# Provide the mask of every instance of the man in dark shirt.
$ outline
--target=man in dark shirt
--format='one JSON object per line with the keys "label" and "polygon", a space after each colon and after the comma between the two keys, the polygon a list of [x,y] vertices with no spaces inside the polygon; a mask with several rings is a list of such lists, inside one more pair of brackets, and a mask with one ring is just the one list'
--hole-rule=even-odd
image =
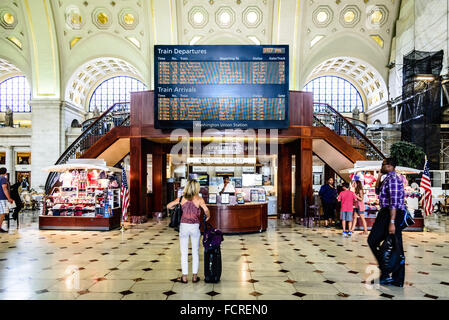
{"label": "man in dark shirt", "polygon": [[[405,208],[404,201],[405,196],[403,183],[401,178],[396,174],[395,170],[397,163],[395,159],[391,158],[386,158],[382,164],[382,168],[376,183],[376,192],[379,196],[380,211],[379,211],[368,238],[368,243],[372,251],[376,258],[381,269],[380,283],[387,285],[391,284],[397,286],[402,287],[404,282],[405,270],[405,259],[402,241],[402,234],[400,225],[404,218],[404,212]],[[399,246],[399,250],[404,259],[402,259],[400,268],[390,276],[385,270],[382,270],[382,259],[379,247],[381,243],[387,238],[388,234],[395,234],[397,241],[396,245]]]}
{"label": "man in dark shirt", "polygon": [[332,220],[335,216],[336,203],[337,195],[337,191],[334,185],[334,180],[332,177],[328,179],[327,184],[323,185],[320,189],[319,194],[323,207],[325,227],[329,228]]}
{"label": "man in dark shirt", "polygon": [[8,202],[13,204],[13,200],[10,196],[9,181],[8,183],[7,176],[7,172],[6,168],[0,168],[0,233],[4,233],[8,232],[4,230],[1,227],[3,223],[6,214],[10,213],[9,212]]}

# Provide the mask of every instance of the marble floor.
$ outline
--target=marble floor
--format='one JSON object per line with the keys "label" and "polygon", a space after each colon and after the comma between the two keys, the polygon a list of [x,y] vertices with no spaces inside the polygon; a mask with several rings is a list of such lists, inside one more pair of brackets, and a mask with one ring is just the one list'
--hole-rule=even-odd
{"label": "marble floor", "polygon": [[[367,236],[357,233],[350,238],[342,238],[340,230],[319,228],[311,229],[286,221],[270,219],[268,231],[263,233],[226,236],[222,246],[223,270],[220,284],[193,283],[183,284],[175,280],[181,275],[180,269],[178,233],[169,228],[167,220],[151,220],[146,224],[129,226],[125,232],[115,231],[104,232],[92,231],[39,231],[37,223],[37,217],[30,213],[25,213],[19,231],[12,224],[10,234],[0,234],[0,299],[154,299],[158,300],[187,299],[191,300],[248,299],[305,300],[309,299],[346,300],[378,299],[383,300],[412,299],[449,300],[449,233],[445,233],[449,218],[439,218],[436,224],[441,227],[429,232],[404,232],[404,241],[406,253],[406,284],[404,288],[371,285],[371,279],[376,279],[377,267],[366,242]],[[203,273],[203,254],[200,248],[200,277]]]}

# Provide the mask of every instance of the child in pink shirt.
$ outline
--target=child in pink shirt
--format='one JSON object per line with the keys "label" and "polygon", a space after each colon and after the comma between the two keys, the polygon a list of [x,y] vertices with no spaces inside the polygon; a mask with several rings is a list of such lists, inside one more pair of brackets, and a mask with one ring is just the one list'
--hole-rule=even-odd
{"label": "child in pink shirt", "polygon": [[[354,203],[357,199],[356,194],[349,189],[349,185],[346,181],[343,185],[343,191],[339,194],[338,199],[341,203],[340,217],[342,221],[343,231],[342,235],[345,237],[351,236],[351,223],[353,219],[353,207]],[[348,226],[346,229],[346,225]],[[345,223],[348,222],[348,224]]]}

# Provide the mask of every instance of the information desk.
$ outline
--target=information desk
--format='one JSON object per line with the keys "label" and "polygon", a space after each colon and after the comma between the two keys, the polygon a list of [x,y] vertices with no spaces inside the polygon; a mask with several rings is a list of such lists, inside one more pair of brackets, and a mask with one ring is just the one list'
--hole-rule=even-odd
{"label": "information desk", "polygon": [[257,232],[266,231],[268,222],[267,209],[267,202],[256,202],[252,203],[248,203],[235,205],[216,204],[207,204],[210,212],[210,218],[208,222],[214,227],[226,234],[238,233]]}

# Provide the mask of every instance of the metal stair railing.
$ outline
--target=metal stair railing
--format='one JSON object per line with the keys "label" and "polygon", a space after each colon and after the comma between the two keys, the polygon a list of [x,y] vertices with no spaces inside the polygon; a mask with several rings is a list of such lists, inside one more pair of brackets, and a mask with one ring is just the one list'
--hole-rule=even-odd
{"label": "metal stair railing", "polygon": [[[109,108],[104,112],[80,134],[80,135],[64,152],[58,159],[55,164],[63,164],[67,163],[69,159],[74,159],[78,158],[87,150],[98,141],[98,140],[115,127],[122,126],[130,126],[130,106],[129,102],[122,102],[120,103],[116,103]],[[59,178],[59,173],[51,172],[46,179],[45,190],[46,194],[49,194],[53,185],[56,183]]]}
{"label": "metal stair railing", "polygon": [[314,113],[313,118],[313,126],[323,126],[327,127],[345,140],[349,144],[356,149],[368,160],[383,160],[385,157],[381,151],[350,121],[329,105],[324,103],[314,103],[313,109]]}

